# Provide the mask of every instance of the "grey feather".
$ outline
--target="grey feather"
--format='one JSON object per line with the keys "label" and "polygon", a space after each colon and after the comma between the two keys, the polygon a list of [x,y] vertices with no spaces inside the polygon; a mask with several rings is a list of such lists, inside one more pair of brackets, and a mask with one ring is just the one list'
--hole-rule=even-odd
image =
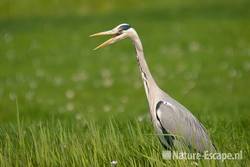
{"label": "grey feather", "polygon": [[[215,149],[203,125],[184,107],[180,104],[175,102],[174,105],[172,100],[171,102],[165,101],[160,101],[157,105],[156,112],[157,118],[160,124],[161,128],[168,132],[171,136],[175,136],[173,140],[178,140],[173,142],[174,143],[183,143],[183,145],[175,145],[173,146],[179,149],[182,148],[187,148],[187,147],[199,152],[210,151],[215,151]],[[160,140],[165,140],[167,139],[161,137]],[[163,144],[166,144],[166,141],[162,141]]]}

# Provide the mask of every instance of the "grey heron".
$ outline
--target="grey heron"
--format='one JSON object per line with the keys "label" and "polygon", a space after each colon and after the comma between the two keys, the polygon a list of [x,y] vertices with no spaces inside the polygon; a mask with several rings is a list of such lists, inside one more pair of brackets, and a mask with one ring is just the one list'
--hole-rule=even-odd
{"label": "grey heron", "polygon": [[166,93],[158,87],[149,69],[144,56],[143,47],[140,39],[135,29],[128,24],[121,24],[110,30],[90,35],[90,37],[106,35],[110,35],[113,37],[108,40],[95,48],[94,50],[104,47],[119,41],[126,38],[130,38],[135,46],[137,62],[138,64],[145,90],[147,99],[149,104],[149,108],[152,122],[162,144],[165,148],[170,150],[187,148],[199,152],[209,151],[210,152],[214,152],[215,148],[205,128],[198,120],[188,109],[171,97]]}

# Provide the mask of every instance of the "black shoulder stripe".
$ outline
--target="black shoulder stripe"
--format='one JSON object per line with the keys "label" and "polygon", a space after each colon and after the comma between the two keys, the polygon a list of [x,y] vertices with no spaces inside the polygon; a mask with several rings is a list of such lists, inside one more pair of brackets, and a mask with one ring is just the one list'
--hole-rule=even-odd
{"label": "black shoulder stripe", "polygon": [[[171,148],[175,146],[174,145],[173,140],[175,139],[174,136],[173,136],[163,127],[159,117],[158,118],[157,110],[159,109],[160,105],[164,103],[165,102],[161,101],[157,103],[156,108],[156,117],[160,124],[162,132],[164,136],[164,138],[167,142],[168,144]],[[166,146],[162,143],[165,148],[169,146]]]}
{"label": "black shoulder stripe", "polygon": [[[163,102],[164,101],[161,101],[157,103],[156,108],[156,112],[158,110],[160,106]],[[158,116],[157,115],[157,117],[158,117]]]}

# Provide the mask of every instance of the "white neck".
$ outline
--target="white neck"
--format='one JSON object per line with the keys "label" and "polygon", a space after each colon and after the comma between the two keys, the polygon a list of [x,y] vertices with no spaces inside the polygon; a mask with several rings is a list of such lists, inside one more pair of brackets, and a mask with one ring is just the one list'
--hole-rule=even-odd
{"label": "white neck", "polygon": [[144,56],[142,44],[139,37],[137,33],[134,29],[132,29],[129,35],[129,36],[133,42],[136,50],[137,56],[136,55],[138,65],[140,70],[142,79],[144,84],[144,88],[147,96],[148,101],[150,102],[150,96],[152,96],[154,92],[149,92],[152,91],[156,91],[156,90],[158,87],[153,78],[151,74],[147,64]]}

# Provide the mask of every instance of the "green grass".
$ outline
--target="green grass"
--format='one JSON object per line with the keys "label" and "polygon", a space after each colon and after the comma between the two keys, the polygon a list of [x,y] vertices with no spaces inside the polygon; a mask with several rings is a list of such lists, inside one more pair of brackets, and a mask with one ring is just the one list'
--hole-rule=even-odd
{"label": "green grass", "polygon": [[[110,162],[116,160],[120,166],[188,166],[193,165],[194,161],[182,160],[174,160],[168,161],[162,159],[161,154],[163,150],[157,139],[156,135],[153,134],[153,130],[149,120],[144,120],[140,121],[134,120],[124,120],[118,121],[113,118],[96,123],[90,120],[80,119],[73,122],[63,122],[60,120],[50,119],[47,121],[41,121],[27,125],[23,122],[19,120],[18,111],[17,112],[17,126],[10,125],[2,127],[0,137],[1,141],[0,146],[0,166],[7,166],[89,166],[110,166]],[[224,151],[230,151],[248,147],[245,143],[235,142],[237,146],[230,144],[232,140],[244,140],[248,135],[240,133],[244,127],[242,125],[236,124],[233,126],[229,123],[221,121],[214,124],[215,127],[223,127],[218,130],[222,130],[227,126],[231,128],[230,132],[235,135],[222,140],[217,140],[220,147],[224,146]],[[196,162],[203,166],[213,166],[217,165],[234,166],[246,166],[247,160],[227,161],[222,163],[212,160],[201,160]],[[226,131],[223,131],[216,137],[221,138],[225,135]],[[245,155],[248,150],[244,150]]]}
{"label": "green grass", "polygon": [[[188,1],[184,3],[178,1],[174,3],[155,1],[154,5],[148,1],[136,7],[125,6],[121,3],[115,2],[118,6],[102,3],[95,8],[97,1],[90,2],[86,1],[86,5],[68,4],[64,1],[53,13],[46,1],[38,1],[31,11],[32,2],[24,1],[23,7],[16,1],[11,5],[2,0],[0,7],[0,31],[0,166],[110,166],[111,160],[116,160],[120,166],[190,166],[193,161],[175,160],[167,161],[162,159],[161,154],[163,149],[156,136],[149,118],[148,106],[138,70],[133,46],[129,40],[124,41],[102,50],[92,51],[92,49],[106,39],[101,38],[91,39],[87,36],[93,33],[109,29],[123,22],[128,22],[138,31],[144,46],[145,55],[152,73],[160,87],[187,107],[205,125],[220,152],[236,152],[243,151],[243,160],[228,160],[218,165],[225,166],[247,166],[250,162],[249,152],[250,106],[249,100],[250,94],[249,86],[250,82],[250,22],[249,1],[212,1],[205,3],[194,1]],[[217,162],[204,160],[197,162],[203,166],[216,166]],[[89,9],[83,15],[81,5]],[[17,109],[16,99],[17,97],[19,109]],[[69,8],[62,10],[67,4]]]}

